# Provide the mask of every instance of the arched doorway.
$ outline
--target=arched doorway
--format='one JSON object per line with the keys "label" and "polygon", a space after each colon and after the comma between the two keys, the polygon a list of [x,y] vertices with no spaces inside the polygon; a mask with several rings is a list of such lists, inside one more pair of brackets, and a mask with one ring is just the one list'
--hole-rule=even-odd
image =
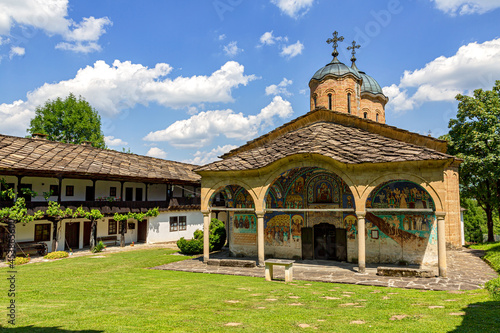
{"label": "arched doorway", "polygon": [[264,217],[264,227],[265,253],[267,257],[336,260],[344,261],[348,259],[348,233],[355,222],[346,217],[353,215],[355,211],[354,198],[350,189],[344,181],[334,173],[324,169],[315,167],[302,167],[288,170],[282,174],[271,184],[266,195],[266,213]]}

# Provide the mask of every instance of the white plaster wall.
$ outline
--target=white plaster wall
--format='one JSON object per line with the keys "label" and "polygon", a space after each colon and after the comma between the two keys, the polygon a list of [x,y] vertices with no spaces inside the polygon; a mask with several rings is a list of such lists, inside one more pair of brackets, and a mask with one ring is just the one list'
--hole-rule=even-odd
{"label": "white plaster wall", "polygon": [[[162,212],[156,217],[149,218],[148,228],[147,243],[155,243],[176,241],[182,237],[189,239],[193,238],[193,233],[198,229],[203,230],[203,216],[200,211],[170,211],[166,212]],[[170,232],[170,216],[186,216],[187,225],[185,231],[180,231]]]}
{"label": "white plaster wall", "polygon": [[[50,188],[50,185],[58,185],[59,183],[57,178],[33,177],[23,177],[21,181],[22,184],[32,184],[32,191],[36,192],[38,196],[32,197],[32,201],[35,202],[45,201],[45,198],[43,196],[43,192],[49,192]],[[57,201],[57,196],[51,196],[48,200]],[[17,180],[15,183],[17,184]]]}
{"label": "white plaster wall", "polygon": [[172,195],[174,196],[172,197],[182,197],[182,188],[178,185],[174,185],[173,191]]}
{"label": "white plaster wall", "polygon": [[[145,200],[145,189],[146,185],[144,183],[126,182],[124,184],[123,196],[123,200],[125,200],[126,191],[124,190],[127,188],[133,188],[133,201],[136,201],[136,188],[142,188],[143,190],[143,195],[142,200]],[[120,195],[118,194],[117,194],[118,196]]]}
{"label": "white plaster wall", "polygon": [[97,180],[96,183],[95,194],[95,198],[106,198],[110,197],[110,188],[112,187],[116,187],[116,197],[114,198],[120,197],[120,189],[121,185],[120,182],[116,181],[101,181]]}
{"label": "white plaster wall", "polygon": [[148,187],[148,201],[162,201],[166,200],[166,184],[150,184]]}
{"label": "white plaster wall", "polygon": [[[85,201],[86,186],[92,186],[92,180],[72,179],[62,179],[62,184],[61,201]],[[74,196],[66,196],[66,186],[73,185],[74,187]]]}
{"label": "white plaster wall", "polygon": [[[52,235],[53,228],[52,230],[52,223],[48,221],[44,220],[39,220],[39,221],[28,223],[24,225],[21,223],[16,224],[16,241],[19,242],[34,241],[34,237],[35,225],[38,224],[50,224],[51,228],[50,229],[50,240],[45,242],[47,245],[50,252],[51,247]],[[16,250],[20,253],[21,253],[19,249]]]}

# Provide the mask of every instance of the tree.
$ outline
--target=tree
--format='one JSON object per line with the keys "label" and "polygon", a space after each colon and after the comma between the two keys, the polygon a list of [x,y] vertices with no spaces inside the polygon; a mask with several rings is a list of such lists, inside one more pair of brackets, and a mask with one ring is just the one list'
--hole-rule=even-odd
{"label": "tree", "polygon": [[146,217],[155,217],[159,215],[159,208],[155,208],[151,209],[144,213],[140,212],[141,213],[136,213],[130,212],[126,214],[115,213],[113,219],[119,223],[120,239],[120,246],[123,247],[125,246],[125,236],[126,224],[129,219],[134,219],[138,221],[138,222],[142,221]]}
{"label": "tree", "polygon": [[463,212],[464,224],[464,231],[465,241],[470,242],[483,242],[483,227],[486,228],[486,215],[483,209],[479,207],[475,199],[467,198],[462,197],[461,200],[461,206],[466,210]]}
{"label": "tree", "polygon": [[69,208],[62,210],[60,204],[53,201],[49,201],[47,210],[46,210],[45,214],[47,218],[53,225],[53,233],[52,246],[51,251],[57,251],[58,243],[58,226],[61,221],[65,218],[71,217],[73,215],[73,211]]}
{"label": "tree", "polygon": [[101,120],[97,111],[86,101],[81,96],[77,99],[71,92],[67,98],[63,100],[59,98],[47,101],[44,106],[37,107],[36,112],[36,116],[31,120],[28,132],[31,134],[39,133],[48,135],[49,140],[57,141],[67,143],[80,144],[85,141],[92,142],[92,146],[100,148],[105,148],[104,136],[101,127]]}
{"label": "tree", "polygon": [[473,97],[458,94],[455,98],[459,101],[457,119],[451,119],[449,123],[450,132],[447,137],[449,141],[449,153],[453,154],[464,160],[460,167],[461,195],[470,198],[474,198],[485,212],[487,219],[488,241],[494,241],[494,230],[493,215],[495,210],[500,216],[500,85],[500,80],[497,80],[491,92],[480,89],[475,90]]}
{"label": "tree", "polygon": [[97,222],[98,220],[103,218],[104,216],[99,210],[95,209],[91,209],[90,211],[86,211],[80,206],[75,212],[73,215],[74,218],[82,217],[87,219],[90,220],[91,224],[91,228],[90,239],[89,243],[91,251],[93,251],[95,246],[97,245]]}

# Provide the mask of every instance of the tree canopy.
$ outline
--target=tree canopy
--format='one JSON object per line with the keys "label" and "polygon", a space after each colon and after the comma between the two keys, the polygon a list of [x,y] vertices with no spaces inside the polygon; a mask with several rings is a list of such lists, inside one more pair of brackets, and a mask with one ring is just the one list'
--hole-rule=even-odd
{"label": "tree canopy", "polygon": [[102,148],[106,147],[103,133],[101,129],[101,120],[97,111],[86,101],[81,96],[77,99],[71,92],[64,100],[60,98],[47,101],[44,106],[37,107],[36,112],[36,116],[31,120],[28,132],[31,134],[39,133],[47,135],[49,140],[57,141],[67,143],[79,144],[85,141],[92,142],[92,146]]}
{"label": "tree canopy", "polygon": [[457,95],[456,99],[459,101],[457,119],[451,119],[449,123],[450,132],[446,137],[449,141],[449,152],[464,160],[460,167],[461,195],[470,198],[476,199],[478,203],[486,212],[488,232],[488,241],[493,241],[493,212],[500,214],[500,80],[497,80],[492,90],[475,89],[473,96]]}

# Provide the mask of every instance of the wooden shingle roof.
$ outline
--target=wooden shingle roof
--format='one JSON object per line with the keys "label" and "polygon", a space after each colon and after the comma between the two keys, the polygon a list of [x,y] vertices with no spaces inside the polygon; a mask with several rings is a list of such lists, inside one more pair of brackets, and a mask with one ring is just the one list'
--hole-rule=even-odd
{"label": "wooden shingle roof", "polygon": [[[297,154],[319,154],[347,164],[376,163],[456,159],[445,153],[446,143],[443,150],[443,141],[423,136],[389,126],[346,115],[335,115],[331,119],[333,111],[323,111],[323,113],[310,113],[295,120],[222,156],[222,160],[211,163],[194,170],[198,171],[232,171],[258,169],[266,166],[282,158]],[[409,143],[413,141],[419,144]]]}
{"label": "wooden shingle roof", "polygon": [[34,139],[0,135],[0,174],[58,177],[91,178],[103,180],[118,180],[157,183],[169,182],[178,183],[198,183],[202,177],[192,171],[197,166],[188,164],[133,154],[124,153],[112,150],[96,148],[89,145],[79,145],[63,143],[40,139]]}

